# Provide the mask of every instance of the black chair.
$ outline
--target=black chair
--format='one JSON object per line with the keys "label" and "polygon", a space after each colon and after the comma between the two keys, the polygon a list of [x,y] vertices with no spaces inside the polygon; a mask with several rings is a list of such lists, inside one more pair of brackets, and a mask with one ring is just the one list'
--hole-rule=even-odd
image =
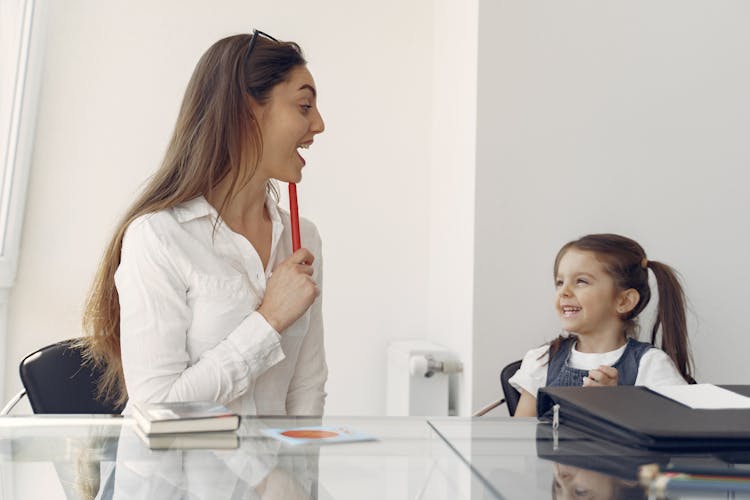
{"label": "black chair", "polygon": [[501,371],[500,380],[503,391],[510,415],[514,416],[521,395],[519,391],[514,388],[509,382],[509,380],[520,368],[522,361],[518,360],[508,365]]}
{"label": "black chair", "polygon": [[25,394],[28,398],[33,412],[37,414],[63,413],[92,414],[120,414],[125,405],[120,406],[98,399],[96,392],[96,384],[101,375],[101,371],[84,362],[80,348],[76,346],[77,339],[70,339],[47,346],[26,356],[21,362],[19,368],[21,380],[25,389],[19,392],[0,413],[6,415]]}
{"label": "black chair", "polygon": [[474,413],[472,416],[481,416],[504,403],[508,404],[507,405],[510,416],[514,416],[520,397],[520,392],[515,389],[508,381],[520,368],[522,361],[518,360],[509,364],[503,368],[500,374],[500,381],[504,397],[488,405]]}

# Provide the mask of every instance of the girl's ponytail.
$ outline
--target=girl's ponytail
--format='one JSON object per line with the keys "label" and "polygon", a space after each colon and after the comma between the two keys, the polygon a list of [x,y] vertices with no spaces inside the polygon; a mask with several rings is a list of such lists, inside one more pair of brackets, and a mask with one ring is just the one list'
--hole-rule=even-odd
{"label": "girl's ponytail", "polygon": [[655,345],[656,337],[660,326],[662,330],[661,348],[670,356],[683,378],[690,383],[695,383],[692,373],[692,363],[688,343],[688,337],[685,307],[685,295],[676,273],[670,266],[656,261],[647,261],[645,265],[652,270],[656,279],[658,290],[658,307],[657,316],[651,334],[651,344]]}

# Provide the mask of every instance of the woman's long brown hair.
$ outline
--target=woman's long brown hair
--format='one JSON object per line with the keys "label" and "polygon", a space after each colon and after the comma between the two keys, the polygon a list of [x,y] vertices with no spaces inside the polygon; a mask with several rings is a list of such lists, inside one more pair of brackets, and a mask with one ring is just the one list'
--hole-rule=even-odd
{"label": "woman's long brown hair", "polygon": [[[262,153],[262,137],[249,105],[250,98],[261,104],[267,101],[273,87],[287,78],[291,69],[307,64],[299,46],[291,42],[276,42],[259,35],[249,56],[248,52],[251,35],[236,35],[220,40],[210,47],[197,63],[186,90],[173,134],[161,165],[119,223],[105,251],[90,289],[83,316],[83,328],[86,335],[80,342],[86,360],[104,371],[98,383],[99,397],[122,407],[127,400],[120,350],[120,307],[114,276],[120,262],[123,237],[130,223],[139,216],[172,207],[201,195],[208,196],[219,182],[230,176],[230,188],[218,211],[221,216],[230,200],[253,176]],[[268,189],[274,191],[269,182]]]}
{"label": "woman's long brown hair", "polygon": [[[691,354],[689,348],[686,318],[685,295],[676,272],[668,265],[647,259],[644,249],[632,239],[614,234],[591,234],[565,244],[559,251],[555,259],[553,280],[556,278],[560,261],[567,251],[573,248],[578,250],[592,252],[605,266],[606,271],[614,279],[616,287],[620,290],[635,289],[639,294],[639,300],[636,306],[621,318],[625,323],[626,334],[633,337],[637,332],[636,318],[645,308],[650,301],[651,295],[648,278],[648,269],[652,270],[656,279],[658,290],[658,303],[657,316],[651,331],[650,343],[655,346],[659,329],[661,328],[661,349],[665,351],[674,362],[680,373],[686,381],[693,383]],[[563,337],[559,337],[550,344],[550,359],[559,348]]]}

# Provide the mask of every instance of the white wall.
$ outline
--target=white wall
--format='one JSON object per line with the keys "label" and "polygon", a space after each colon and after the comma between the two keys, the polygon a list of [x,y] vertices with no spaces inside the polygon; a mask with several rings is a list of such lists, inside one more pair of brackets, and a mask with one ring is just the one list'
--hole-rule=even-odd
{"label": "white wall", "polygon": [[432,153],[429,176],[429,238],[425,247],[429,256],[428,297],[428,333],[433,340],[451,349],[464,363],[464,372],[453,379],[457,400],[452,404],[463,416],[471,413],[471,392],[464,389],[472,387],[473,332],[474,243],[474,230],[477,73],[477,0],[436,0],[434,4],[435,14],[432,116]]}
{"label": "white wall", "polygon": [[47,60],[18,278],[10,303],[6,395],[18,388],[16,364],[24,354],[46,343],[77,335],[83,299],[98,260],[117,219],[163,153],[187,79],[199,55],[217,38],[256,27],[303,44],[318,84],[327,130],[309,153],[305,179],[300,188],[303,213],[316,221],[323,235],[326,264],[325,311],[330,365],[328,414],[384,414],[386,347],[389,340],[425,336],[458,352],[467,370],[457,381],[461,415],[498,396],[498,369],[558,333],[552,309],[551,262],[563,242],[589,232],[616,231],[640,240],[652,258],[670,263],[682,272],[692,306],[691,327],[699,379],[716,382],[746,382],[749,374],[738,356],[750,346],[741,316],[744,285],[750,277],[743,260],[749,253],[747,167],[750,156],[750,61],[747,57],[749,8],[745,2],[652,1],[620,2],[388,0],[372,5],[336,0],[308,4],[297,0],[278,2],[130,2],[127,7],[91,1],[50,1]]}
{"label": "white wall", "polygon": [[559,332],[552,310],[552,263],[557,250],[564,242],[590,232],[616,232],[631,236],[643,245],[650,258],[668,263],[681,271],[692,306],[691,333],[699,381],[748,383],[750,371],[744,357],[750,346],[745,310],[750,270],[749,190],[750,136],[750,30],[750,4],[742,1],[643,0],[624,2],[483,0],[479,10],[479,68],[477,146],[476,265],[473,396],[480,402],[496,395],[498,369]]}
{"label": "white wall", "polygon": [[157,167],[171,131],[185,86],[199,56],[218,38],[257,27],[280,38],[298,41],[304,48],[319,89],[319,104],[328,128],[307,155],[308,165],[301,188],[301,213],[317,222],[324,239],[326,342],[330,368],[328,414],[383,414],[385,410],[385,356],[388,339],[426,336],[428,266],[426,258],[428,190],[426,183],[431,147],[430,116],[432,89],[432,3],[428,0],[409,1],[386,0],[371,4],[334,0],[311,3],[298,0],[268,2],[225,0],[221,2],[179,1],[116,3],[78,0],[50,1],[46,62],[18,278],[10,300],[6,395],[18,389],[17,362],[28,352],[54,341],[79,335],[82,304],[97,263],[116,222],[147,176]]}

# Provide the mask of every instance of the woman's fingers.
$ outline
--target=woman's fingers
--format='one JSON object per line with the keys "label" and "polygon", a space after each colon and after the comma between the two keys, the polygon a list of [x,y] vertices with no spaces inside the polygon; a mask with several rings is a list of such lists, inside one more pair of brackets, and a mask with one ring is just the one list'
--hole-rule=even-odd
{"label": "woman's fingers", "polygon": [[313,272],[313,267],[312,265],[302,264],[297,264],[297,269],[301,272],[308,275],[308,276],[312,276]]}
{"label": "woman's fingers", "polygon": [[303,315],[320,293],[316,282],[312,277],[314,256],[309,250],[301,248],[277,266],[269,280],[263,300],[258,310],[274,328],[279,332],[283,331]]}
{"label": "woman's fingers", "polygon": [[310,251],[305,248],[300,248],[290,256],[287,260],[295,264],[303,264],[311,265],[314,261],[315,257]]}

